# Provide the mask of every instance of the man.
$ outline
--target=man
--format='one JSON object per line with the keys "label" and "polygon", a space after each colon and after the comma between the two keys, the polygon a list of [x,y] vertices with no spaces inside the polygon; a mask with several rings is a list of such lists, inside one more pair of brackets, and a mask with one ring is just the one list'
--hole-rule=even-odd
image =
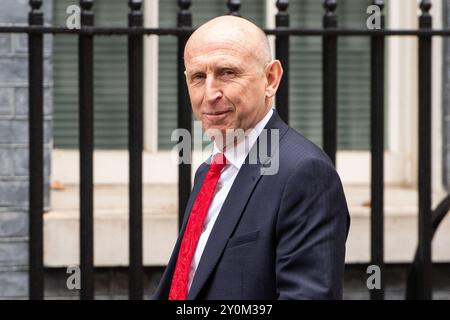
{"label": "man", "polygon": [[[211,158],[200,166],[196,172],[193,189],[188,202],[180,235],[154,298],[160,299],[341,299],[346,239],[349,225],[349,215],[340,180],[327,156],[316,146],[284,123],[271,106],[283,72],[280,62],[272,59],[267,39],[262,30],[247,20],[231,16],[222,16],[209,21],[195,31],[186,44],[184,56],[186,69],[185,73],[193,112],[214,142],[214,150]],[[250,161],[252,151],[275,149],[270,156],[257,152],[256,162]],[[274,173],[264,175],[264,169],[268,164],[277,162]],[[262,139],[264,130],[277,133],[274,140]],[[235,130],[245,131],[244,135],[230,135]]]}

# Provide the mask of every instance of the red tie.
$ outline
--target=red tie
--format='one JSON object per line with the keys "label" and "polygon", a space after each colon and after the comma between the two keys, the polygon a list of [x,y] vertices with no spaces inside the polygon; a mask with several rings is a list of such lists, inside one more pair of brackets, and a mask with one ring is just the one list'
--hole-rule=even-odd
{"label": "red tie", "polygon": [[188,278],[191,264],[198,242],[201,232],[204,220],[208,211],[221,171],[226,164],[226,159],[224,153],[219,153],[214,156],[202,186],[194,202],[184,235],[181,244],[174,273],[169,294],[169,300],[186,300],[187,296],[188,282]]}

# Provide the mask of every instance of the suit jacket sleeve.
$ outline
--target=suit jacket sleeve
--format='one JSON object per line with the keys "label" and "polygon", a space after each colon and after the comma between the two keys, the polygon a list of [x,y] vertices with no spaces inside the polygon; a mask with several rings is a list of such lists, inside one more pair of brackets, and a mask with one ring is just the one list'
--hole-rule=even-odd
{"label": "suit jacket sleeve", "polygon": [[348,232],[349,218],[347,206],[340,179],[331,164],[327,161],[315,158],[302,160],[292,173],[285,184],[280,207],[277,218],[276,231],[276,280],[279,299],[342,299],[342,286],[345,257],[345,243]]}

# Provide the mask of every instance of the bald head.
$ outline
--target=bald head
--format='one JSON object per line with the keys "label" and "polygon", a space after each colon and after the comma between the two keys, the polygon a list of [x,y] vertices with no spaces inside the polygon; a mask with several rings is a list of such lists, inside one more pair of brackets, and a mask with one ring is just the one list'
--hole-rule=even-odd
{"label": "bald head", "polygon": [[[242,129],[246,130],[254,127],[269,111],[282,74],[282,68],[279,60],[272,60],[267,38],[262,30],[252,23],[242,18],[231,16],[222,16],[211,20],[199,27],[190,37],[185,47],[184,60],[186,69],[185,73],[192,109],[197,120],[201,121],[203,130],[219,130],[223,138],[228,130]],[[220,136],[211,133],[211,136],[220,140]]]}
{"label": "bald head", "polygon": [[184,54],[186,60],[190,57],[195,56],[205,46],[216,43],[218,46],[222,43],[231,44],[242,50],[244,55],[251,55],[259,65],[264,66],[272,60],[269,43],[264,31],[251,22],[243,18],[228,15],[218,17],[208,21],[199,27],[191,36],[187,42]]}

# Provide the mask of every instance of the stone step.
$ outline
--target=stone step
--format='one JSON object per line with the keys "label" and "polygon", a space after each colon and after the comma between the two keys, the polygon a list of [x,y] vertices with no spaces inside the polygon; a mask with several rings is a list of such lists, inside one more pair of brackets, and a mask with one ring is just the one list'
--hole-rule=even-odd
{"label": "stone step", "polygon": [[[128,264],[128,187],[124,185],[96,185],[94,193],[94,261],[97,266],[123,266]],[[79,197],[78,185],[69,185],[60,190],[51,190],[51,207],[44,217],[44,264],[50,267],[58,267],[79,264],[79,213],[78,209]],[[144,264],[148,266],[161,266],[167,263],[177,236],[177,185],[145,185],[143,190],[144,224],[144,250],[143,254]],[[385,262],[398,263],[410,262],[413,258],[417,243],[417,191],[411,188],[397,187],[387,187],[385,193]],[[370,258],[370,190],[367,186],[344,186],[352,220],[347,245],[346,263],[368,263]],[[450,262],[450,216],[447,216],[439,228],[433,242],[433,260],[437,262]],[[444,194],[433,194],[433,203],[437,204]]]}

